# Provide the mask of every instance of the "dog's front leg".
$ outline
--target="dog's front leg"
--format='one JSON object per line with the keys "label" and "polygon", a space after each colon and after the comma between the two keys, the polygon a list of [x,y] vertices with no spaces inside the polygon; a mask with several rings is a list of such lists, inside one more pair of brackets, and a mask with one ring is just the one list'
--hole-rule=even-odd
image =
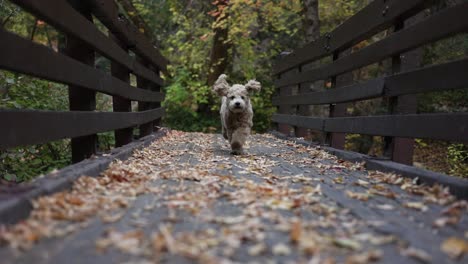
{"label": "dog's front leg", "polygon": [[250,128],[248,127],[238,127],[232,134],[232,138],[230,142],[231,144],[231,153],[235,155],[239,155],[243,153],[243,147],[249,134],[250,134]]}
{"label": "dog's front leg", "polygon": [[225,114],[226,110],[223,110],[225,105],[224,98],[223,100],[223,104],[220,112],[221,120],[222,134],[224,138],[225,139],[229,140],[230,143],[230,140],[228,136],[228,131],[226,127],[225,117],[224,112]]}
{"label": "dog's front leg", "polygon": [[222,134],[225,140],[226,139],[227,140],[228,139],[227,128],[226,130],[223,124],[222,127]]}

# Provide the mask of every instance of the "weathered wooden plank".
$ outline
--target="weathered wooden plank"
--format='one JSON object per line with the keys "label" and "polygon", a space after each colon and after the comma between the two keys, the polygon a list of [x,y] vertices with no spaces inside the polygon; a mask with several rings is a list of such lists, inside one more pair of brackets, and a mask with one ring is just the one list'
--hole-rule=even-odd
{"label": "weathered wooden plank", "polygon": [[324,120],[324,118],[310,117],[294,115],[278,114],[274,114],[272,118],[272,121],[282,124],[286,124],[299,127],[308,128],[316,130],[323,130]]}
{"label": "weathered wooden plank", "polygon": [[404,1],[398,0],[390,0],[388,1],[374,1],[352,17],[346,21],[330,33],[323,36],[316,41],[308,44],[302,48],[296,50],[276,63],[273,70],[274,74],[278,74],[287,70],[308,62],[330,55],[337,51],[345,49],[367,38],[392,25],[394,21],[408,17],[423,9],[429,1],[419,0],[408,0]]}
{"label": "weathered wooden plank", "polygon": [[[294,105],[296,109],[296,114],[302,116],[310,116],[311,112],[309,107],[304,105]],[[309,136],[309,129],[300,127],[294,127],[294,134],[296,137],[300,137],[305,138]],[[310,91],[310,85],[306,83],[302,83],[304,84],[299,84],[297,88],[297,93],[299,94],[303,94]],[[303,69],[303,67],[299,67],[298,70],[300,73]]]}
{"label": "weathered wooden plank", "polygon": [[95,112],[75,111],[65,112],[43,111],[19,110],[0,110],[0,120],[2,120],[2,128],[0,131],[0,149],[4,149],[12,147],[33,144],[37,144],[65,138],[70,138],[103,132],[124,128],[141,124],[157,119],[163,116],[164,112],[164,108],[159,108],[142,112],[125,113],[121,112]]}
{"label": "weathered wooden plank", "polygon": [[[459,260],[449,258],[440,248],[441,243],[448,238],[464,232],[467,213],[463,211],[460,223],[433,231],[432,221],[440,217],[440,212],[452,204],[441,206],[434,203],[425,203],[424,197],[406,191],[395,185],[383,183],[377,184],[393,193],[392,197],[372,195],[366,202],[351,198],[345,191],[365,193],[378,183],[371,180],[368,187],[356,185],[359,180],[369,181],[367,170],[352,170],[339,165],[334,158],[321,155],[317,156],[317,150],[306,151],[293,144],[254,134],[249,150],[251,155],[264,157],[271,166],[265,167],[261,171],[270,171],[278,177],[272,177],[274,192],[262,193],[254,205],[262,205],[263,201],[269,201],[285,192],[302,198],[301,190],[320,185],[321,194],[315,195],[313,203],[305,203],[289,208],[271,206],[265,209],[267,213],[272,212],[290,227],[296,222],[300,222],[302,227],[320,226],[324,218],[331,217],[337,222],[326,228],[321,228],[316,235],[327,239],[320,257],[332,259],[337,263],[345,263],[349,256],[373,250],[379,250],[379,263],[418,263],[418,259],[403,255],[401,251],[407,248],[416,248],[431,256],[432,263],[465,263],[463,258]],[[88,225],[64,237],[58,237],[39,239],[33,248],[19,254],[13,250],[0,250],[0,254],[7,263],[113,263],[117,260],[131,262],[138,258],[152,260],[154,255],[131,254],[113,246],[96,253],[96,244],[88,242],[104,238],[109,228],[123,232],[136,230],[148,234],[159,232],[162,225],[167,224],[168,206],[159,206],[142,211],[162,198],[173,195],[179,197],[211,189],[197,182],[180,179],[156,179],[144,185],[151,187],[166,186],[157,193],[146,192],[134,198],[127,209],[100,212],[100,215],[113,215],[123,213],[122,217],[111,223],[104,223],[100,216],[87,218]],[[201,151],[217,158],[220,165],[227,165],[239,168],[246,168],[256,161],[236,158],[227,154],[221,135],[192,134],[188,137],[182,133],[183,141],[168,139],[162,144],[152,144],[149,151],[157,156],[139,155],[125,163],[136,166],[144,162],[153,164],[155,172],[164,170],[164,164],[152,161],[160,155],[171,155],[183,161],[173,163],[174,170],[185,170],[189,167],[197,167],[206,160],[199,160]],[[206,207],[206,215],[213,216],[206,219],[190,213],[183,207],[172,208],[176,221],[171,222],[171,233],[176,234],[194,232],[209,228],[220,232],[227,227],[218,216],[243,216],[245,205],[234,199],[210,199],[211,206]],[[290,254],[282,256],[275,255],[269,250],[259,255],[247,254],[252,243],[242,243],[228,259],[247,263],[273,259],[284,262],[298,262],[311,256],[292,243],[288,232],[278,232],[277,223],[260,215],[245,215],[260,224],[265,245],[275,245],[281,242],[291,249]],[[214,175],[230,175],[230,177],[215,177],[218,183],[228,187],[212,193],[216,197],[235,196],[238,191],[246,191],[244,182],[248,180],[249,193],[255,196],[256,188],[265,185],[263,175],[240,169],[229,170],[226,166],[219,166],[210,173]],[[353,233],[348,236],[360,249],[343,249],[341,245],[335,245],[331,242],[343,238],[343,229],[348,227],[351,223],[360,223],[353,226]],[[162,252],[156,256],[170,263],[189,262],[192,260],[181,255]],[[403,207],[408,202],[424,202],[428,209],[423,211]],[[221,252],[226,247],[221,243],[211,251]],[[141,245],[150,243],[151,236],[143,236]],[[385,204],[394,210],[383,210],[378,207]],[[368,236],[384,243],[369,242]],[[243,234],[249,235],[249,230],[242,229],[239,238]],[[304,165],[304,161],[313,161],[312,166]],[[298,144],[309,146],[310,142],[304,141]],[[184,188],[180,188],[179,181],[184,181]],[[341,184],[334,183],[338,178]],[[188,201],[198,204],[198,201]]]}
{"label": "weathered wooden plank", "polygon": [[[143,137],[152,133],[154,128],[153,121],[147,123],[139,125],[139,137]],[[143,89],[152,90],[152,84],[143,79],[137,77],[137,85],[138,87]],[[139,102],[138,105],[138,111],[145,111],[151,109],[151,103],[145,102]],[[140,59],[141,62],[146,65],[148,66],[150,65],[146,62]]]}
{"label": "weathered wooden plank", "polygon": [[[413,163],[414,147],[414,139],[410,138],[386,137],[384,139],[384,155],[388,157],[392,160],[403,164],[412,165]],[[397,54],[392,57],[392,74],[400,72],[405,72],[409,70],[413,70],[420,67],[422,55],[422,48],[418,48],[402,54]],[[408,94],[388,98],[388,114],[415,114],[417,111],[417,96],[414,94]],[[424,14],[421,13],[405,21],[397,21],[394,27],[394,31],[398,31],[411,26],[419,22],[423,19]]]}
{"label": "weathered wooden plank", "polygon": [[289,76],[276,81],[275,84],[278,87],[325,79],[331,76],[338,75],[370,64],[423,45],[468,30],[468,21],[465,16],[468,12],[468,3],[465,2],[456,6],[449,8],[429,17],[423,21],[415,25],[400,31],[382,40],[322,67],[312,70]]}
{"label": "weathered wooden plank", "polygon": [[[331,133],[326,133],[325,142],[329,145],[335,148],[340,149],[344,149],[346,140],[346,133],[337,133],[333,132]],[[353,76],[352,71],[344,74],[336,76],[332,76],[331,81],[331,85],[332,85],[331,89],[336,89],[336,88],[352,84],[353,82]],[[329,104],[329,112],[328,116],[331,118],[336,117],[343,117],[347,115],[347,103],[340,103],[338,104]],[[351,52],[351,48],[347,50],[342,52],[336,52],[333,56],[333,62],[347,55]]]}
{"label": "weathered wooden plank", "polygon": [[[133,138],[133,127],[130,127],[121,129],[114,131],[115,141],[115,147],[119,147],[127,144],[131,142]],[[115,77],[126,83],[130,83],[130,73],[126,67],[123,67],[119,64],[115,62],[111,61],[111,74]],[[114,112],[132,112],[131,101],[121,97],[117,96],[113,96],[113,100],[112,104]],[[122,47],[123,50],[127,47],[111,34],[110,33],[110,37],[114,39],[114,41]]]}
{"label": "weathered wooden plank", "polygon": [[[277,130],[285,134],[290,134],[294,128],[294,127],[284,123],[281,123],[277,124]],[[279,94],[279,96],[288,96],[293,94],[293,87],[289,86],[285,87],[283,87],[276,89],[277,94]],[[293,114],[294,112],[294,107],[290,106],[284,106],[284,105],[278,107],[277,112],[280,114]],[[297,69],[293,69],[287,72],[285,72],[278,76],[278,78],[283,78],[300,70],[299,69],[298,67]]]}
{"label": "weathered wooden plank", "polygon": [[[105,155],[100,155],[95,158],[82,161],[50,173],[38,178],[32,182],[22,183],[25,189],[23,192],[12,195],[0,195],[0,224],[4,225],[17,223],[28,216],[33,208],[32,201],[42,195],[55,193],[60,191],[64,191],[70,188],[78,178],[84,175],[94,177],[99,176],[103,171],[107,169],[110,164],[116,160],[125,160],[133,154],[135,150],[146,147],[156,140],[166,135],[167,130],[161,130],[146,137],[130,143],[122,147],[112,149]],[[2,247],[0,247],[0,255],[2,255]]]}
{"label": "weathered wooden plank", "polygon": [[59,30],[80,40],[90,46],[103,55],[111,60],[115,61],[128,69],[133,73],[155,83],[162,85],[163,81],[158,75],[145,67],[129,56],[126,52],[110,39],[102,33],[91,23],[72,8],[66,1],[46,0],[39,1],[33,0],[13,0],[11,1],[43,20],[50,24]]}
{"label": "weathered wooden plank", "polygon": [[[444,174],[423,169],[394,162],[390,160],[383,160],[374,156],[370,156],[352,151],[342,150],[326,146],[322,146],[321,148],[331,154],[334,155],[340,159],[350,161],[354,163],[359,163],[364,162],[367,170],[378,170],[384,172],[392,172],[405,177],[414,179],[417,178],[419,183],[431,185],[434,184],[440,184],[450,188],[450,193],[461,199],[468,199],[468,180],[459,177],[455,177]],[[270,131],[271,134],[280,139],[293,141],[297,144],[305,146],[310,146],[312,142],[288,136],[276,131]]]}
{"label": "weathered wooden plank", "polygon": [[298,95],[280,97],[278,96],[273,98],[273,105],[312,105],[327,104],[349,102],[368,99],[383,96],[384,92],[384,78],[377,78],[362,83],[350,85],[334,89],[317,92],[306,93]]}
{"label": "weathered wooden plank", "polygon": [[155,67],[160,70],[165,71],[167,66],[168,62],[145,36],[139,32],[137,28],[119,14],[118,8],[116,4],[113,0],[90,0],[90,3],[93,7],[93,12],[100,21],[117,37],[123,42],[127,43],[129,48],[135,51],[135,53],[149,62]]}
{"label": "weathered wooden plank", "polygon": [[136,88],[125,83],[103,72],[88,66],[62,54],[56,52],[44,46],[33,43],[14,34],[8,32],[0,28],[0,64],[0,68],[26,74],[45,79],[71,85],[75,85],[92,90],[108,94],[122,97],[130,100],[150,102],[161,102],[164,98],[164,94]]}
{"label": "weathered wooden plank", "polygon": [[455,89],[466,88],[468,87],[468,58],[451,62],[402,73],[385,78],[385,96],[391,97],[401,95],[437,91],[443,91]]}
{"label": "weathered wooden plank", "polygon": [[[73,59],[87,65],[91,68],[95,69],[95,54],[94,50],[79,39],[67,34],[64,39],[61,39],[64,49],[60,51]],[[80,86],[74,85],[68,85],[69,109],[71,111],[96,111],[96,91],[90,89],[86,89]],[[98,139],[96,134],[89,134],[71,138],[71,157],[73,164],[86,159],[97,153],[97,147]],[[83,18],[91,23],[93,19],[90,10],[87,5],[79,0],[66,0],[76,12],[83,16]]]}
{"label": "weathered wooden plank", "polygon": [[324,131],[337,132],[361,134],[387,136],[391,136],[413,138],[420,138],[435,139],[464,142],[468,142],[468,113],[447,113],[442,114],[418,114],[382,116],[350,117],[324,119]]}
{"label": "weathered wooden plank", "polygon": [[347,102],[370,99],[383,96],[389,97],[407,94],[412,94],[436,91],[442,91],[465,88],[468,87],[468,74],[466,74],[468,67],[468,59],[462,59],[456,61],[422,68],[420,69],[397,74],[387,77],[374,79],[361,83],[347,86],[335,89],[318,92],[314,92],[291,96],[277,96],[272,99],[273,105],[312,105]]}

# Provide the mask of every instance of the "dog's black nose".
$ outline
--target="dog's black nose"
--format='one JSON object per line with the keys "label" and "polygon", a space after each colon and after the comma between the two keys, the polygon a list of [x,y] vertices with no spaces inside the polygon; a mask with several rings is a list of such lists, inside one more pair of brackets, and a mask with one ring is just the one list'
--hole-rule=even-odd
{"label": "dog's black nose", "polygon": [[236,102],[235,105],[236,106],[240,106],[240,102]]}

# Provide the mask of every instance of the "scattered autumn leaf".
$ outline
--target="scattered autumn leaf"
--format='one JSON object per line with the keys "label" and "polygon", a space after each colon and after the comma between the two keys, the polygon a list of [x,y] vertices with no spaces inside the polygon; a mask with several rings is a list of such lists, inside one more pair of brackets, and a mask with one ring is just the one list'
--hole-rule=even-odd
{"label": "scattered autumn leaf", "polygon": [[368,201],[369,199],[369,194],[365,193],[352,192],[352,191],[347,190],[346,193],[347,196],[351,198],[363,201]]}
{"label": "scattered autumn leaf", "polygon": [[348,264],[365,264],[373,262],[380,260],[383,254],[382,251],[378,250],[372,250],[360,254],[352,255],[346,258],[345,263]]}
{"label": "scattered autumn leaf", "polygon": [[291,252],[291,248],[286,245],[282,243],[280,243],[273,246],[272,251],[274,255],[289,255]]}
{"label": "scattered autumn leaf", "polygon": [[413,209],[416,209],[420,211],[424,212],[428,210],[428,208],[424,203],[420,202],[407,202],[403,204],[405,207]]}
{"label": "scattered autumn leaf", "polygon": [[300,221],[294,221],[291,226],[290,237],[291,242],[296,243],[298,243],[301,237],[302,232],[302,228],[301,223]]}
{"label": "scattered autumn leaf", "polygon": [[399,252],[404,256],[405,256],[413,258],[418,260],[424,263],[431,263],[432,261],[432,257],[426,252],[420,249],[412,248],[413,247],[409,247],[404,249],[403,249]]}
{"label": "scattered autumn leaf", "polygon": [[440,249],[450,257],[454,259],[458,259],[462,257],[465,253],[468,253],[468,241],[464,239],[455,237],[450,237],[443,242]]}

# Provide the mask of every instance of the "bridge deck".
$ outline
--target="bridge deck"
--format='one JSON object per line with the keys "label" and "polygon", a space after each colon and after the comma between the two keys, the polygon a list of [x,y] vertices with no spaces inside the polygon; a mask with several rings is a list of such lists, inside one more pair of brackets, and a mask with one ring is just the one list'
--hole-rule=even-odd
{"label": "bridge deck", "polygon": [[250,262],[269,263],[420,263],[466,263],[468,259],[468,206],[466,201],[457,201],[442,188],[414,185],[411,180],[388,174],[366,171],[359,165],[340,160],[321,150],[281,140],[269,135],[253,135],[244,156],[232,156],[224,139],[219,135],[172,131],[166,136],[145,149],[137,151],[128,161],[116,162],[100,178],[81,177],[71,190],[38,199],[30,218],[14,226],[0,229],[0,237],[6,246],[0,249],[1,263],[187,263],[191,262],[212,263]]}

